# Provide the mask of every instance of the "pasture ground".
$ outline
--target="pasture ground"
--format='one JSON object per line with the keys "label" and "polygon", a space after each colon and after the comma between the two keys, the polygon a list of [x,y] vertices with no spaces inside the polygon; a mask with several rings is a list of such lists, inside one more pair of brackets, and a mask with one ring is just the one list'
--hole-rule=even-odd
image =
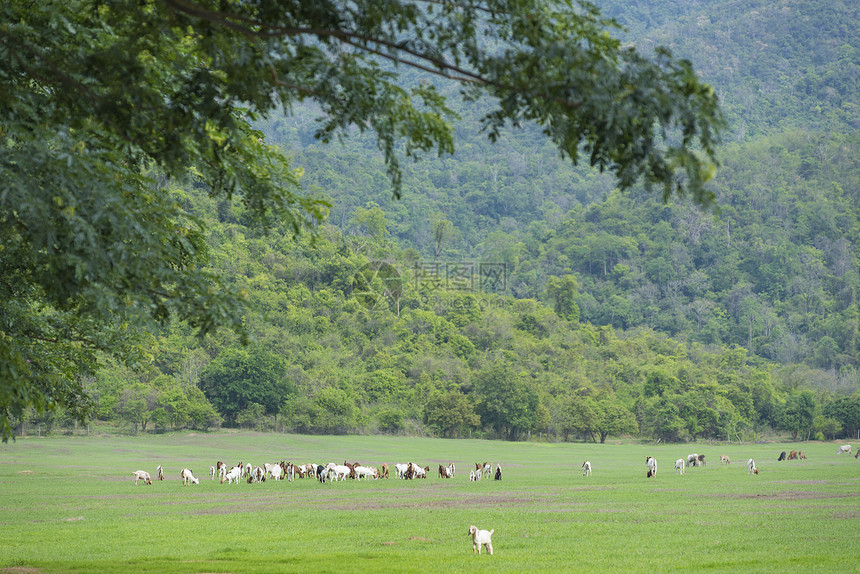
{"label": "pasture ground", "polygon": [[[222,432],[207,434],[182,433],[143,437],[73,437],[27,438],[0,446],[0,573],[156,572],[160,573],[357,572],[667,572],[675,571],[752,572],[857,572],[860,543],[860,462],[851,455],[836,455],[837,443],[726,445],[559,444],[382,437],[328,437]],[[431,468],[428,480],[348,481],[324,485],[312,480],[230,485],[208,479],[208,468],[218,460],[232,463],[357,461],[374,466],[412,461]],[[495,556],[472,556],[468,525],[494,530]],[[468,470],[481,461],[502,464],[503,480],[469,483]],[[673,471],[673,461],[692,452],[705,453],[708,464],[680,476]],[[149,486],[134,486],[132,471],[143,468],[154,476],[158,463],[165,467],[166,481]],[[178,472],[187,465],[201,481],[199,486],[182,487]],[[777,462],[779,451],[804,450],[808,460]],[[458,474],[451,480],[438,479],[438,465],[455,462]],[[658,477],[646,479],[645,454],[658,458]],[[761,475],[747,475],[746,459],[755,458]],[[585,459],[592,462],[593,476],[583,478],[580,466]],[[732,465],[720,465],[720,454],[730,455]]]}

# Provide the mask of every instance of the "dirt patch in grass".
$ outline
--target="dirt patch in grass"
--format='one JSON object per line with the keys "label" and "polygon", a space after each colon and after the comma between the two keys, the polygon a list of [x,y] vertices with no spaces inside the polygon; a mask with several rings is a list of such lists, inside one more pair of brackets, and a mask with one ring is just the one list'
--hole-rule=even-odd
{"label": "dirt patch in grass", "polygon": [[784,480],[782,481],[769,481],[770,483],[775,484],[785,484],[808,485],[826,485],[830,482],[823,480]]}
{"label": "dirt patch in grass", "polygon": [[720,498],[745,499],[782,500],[797,500],[820,499],[854,498],[860,497],[860,493],[841,493],[810,491],[785,491],[781,492],[768,494],[751,494],[745,493],[721,494],[715,495]]}
{"label": "dirt patch in grass", "polygon": [[26,567],[22,566],[20,567],[13,567],[0,570],[0,573],[7,574],[37,574],[44,571],[38,568],[30,567]]}

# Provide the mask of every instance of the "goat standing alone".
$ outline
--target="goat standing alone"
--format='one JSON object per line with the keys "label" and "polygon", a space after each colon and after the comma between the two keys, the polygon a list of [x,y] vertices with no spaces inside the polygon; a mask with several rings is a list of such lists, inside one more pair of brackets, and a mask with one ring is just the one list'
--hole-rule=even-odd
{"label": "goat standing alone", "polygon": [[473,553],[481,554],[481,548],[482,546],[486,547],[488,554],[493,555],[493,549],[491,537],[495,530],[479,530],[475,525],[470,526],[468,534],[472,537],[473,545]]}
{"label": "goat standing alone", "polygon": [[138,485],[138,480],[143,480],[146,485],[152,485],[152,481],[149,473],[145,471],[141,470],[137,470],[132,473],[135,478],[135,485]]}
{"label": "goat standing alone", "polygon": [[758,475],[758,470],[755,463],[754,459],[750,458],[748,461],[748,474],[753,474]]}
{"label": "goat standing alone", "polygon": [[592,470],[590,461],[586,461],[582,464],[583,474],[585,476],[591,476],[591,474]]}
{"label": "goat standing alone", "polygon": [[649,469],[647,475],[648,478],[652,477],[656,477],[657,467],[657,463],[656,459],[650,456],[646,456],[646,463]]}
{"label": "goat standing alone", "polygon": [[199,484],[199,479],[195,478],[191,470],[185,467],[181,472],[181,479],[182,477],[183,486],[187,486],[189,482],[195,484]]}

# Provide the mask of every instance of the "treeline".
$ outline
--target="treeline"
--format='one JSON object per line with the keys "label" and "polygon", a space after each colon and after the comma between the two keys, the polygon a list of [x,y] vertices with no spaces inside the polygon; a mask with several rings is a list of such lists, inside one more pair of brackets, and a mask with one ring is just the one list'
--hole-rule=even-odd
{"label": "treeline", "polygon": [[137,371],[111,364],[89,383],[99,418],[144,431],[225,426],[306,433],[400,433],[452,437],[475,436],[518,440],[541,434],[553,440],[585,439],[601,442],[612,436],[637,435],[671,441],[706,439],[753,440],[776,429],[802,439],[855,435],[860,427],[860,393],[849,397],[813,383],[830,377],[826,371],[802,366],[782,367],[750,354],[743,347],[684,343],[647,328],[622,330],[581,320],[579,283],[573,275],[548,283],[547,303],[493,292],[509,278],[479,264],[455,270],[447,263],[426,261],[412,248],[399,249],[387,232],[382,211],[375,207],[360,214],[369,233],[349,236],[327,225],[315,240],[274,232],[266,235],[243,225],[241,208],[214,204],[201,192],[183,192],[197,215],[206,221],[212,238],[212,263],[245,289],[258,313],[246,316],[246,326],[254,341],[243,347],[230,331],[199,340],[188,327],[176,324],[152,340],[150,361]]}

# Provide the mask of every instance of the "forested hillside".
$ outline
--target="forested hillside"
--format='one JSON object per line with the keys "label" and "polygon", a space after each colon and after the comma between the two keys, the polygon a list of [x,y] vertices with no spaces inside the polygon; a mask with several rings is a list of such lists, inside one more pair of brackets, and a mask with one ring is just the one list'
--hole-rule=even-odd
{"label": "forested hillside", "polygon": [[625,27],[617,35],[646,51],[661,44],[687,59],[720,96],[728,122],[718,174],[709,185],[717,200],[711,210],[640,188],[619,192],[614,177],[559,158],[558,149],[533,126],[508,127],[494,144],[479,130],[486,102],[449,101],[457,115],[455,155],[403,165],[402,198],[394,200],[383,154],[369,135],[356,132],[341,143],[318,143],[314,108],[300,106],[258,125],[267,142],[283,147],[303,171],[302,187],[332,204],[317,237],[294,236],[288,224],[263,233],[254,226],[243,206],[208,198],[205,186],[167,181],[176,197],[207,228],[212,268],[249,297],[258,311],[244,318],[252,343],[244,347],[233,333],[223,330],[201,341],[181,322],[152,337],[148,357],[134,369],[111,362],[86,384],[97,402],[97,417],[144,430],[230,426],[314,433],[401,433],[522,439],[533,435],[603,441],[611,436],[637,435],[670,441],[705,439],[754,440],[775,429],[799,439],[856,436],[860,429],[860,354],[858,294],[860,284],[860,8],[855,2],[761,1],[706,2],[598,1],[602,10]]}
{"label": "forested hillside", "polygon": [[646,326],[689,342],[744,345],[753,354],[784,364],[802,363],[827,370],[855,389],[859,383],[852,368],[839,376],[840,368],[857,366],[858,212],[860,205],[860,124],[860,54],[859,9],[855,3],[765,2],[740,1],[731,3],[641,2],[602,2],[601,8],[626,28],[623,36],[641,47],[664,45],[687,58],[718,91],[729,121],[720,170],[711,187],[718,200],[713,213],[678,200],[664,206],[659,197],[641,192],[618,194],[610,177],[564,163],[533,127],[514,131],[493,146],[477,133],[480,105],[461,106],[456,157],[419,162],[410,168],[402,201],[391,200],[380,160],[359,136],[337,152],[312,142],[310,115],[302,113],[264,126],[271,139],[287,147],[307,170],[305,183],[333,199],[331,222],[347,234],[366,233],[355,216],[372,203],[381,206],[397,244],[417,249],[422,257],[503,263],[507,266],[509,295],[547,300],[547,278],[575,274],[581,284],[577,300],[584,320],[621,329]]}

